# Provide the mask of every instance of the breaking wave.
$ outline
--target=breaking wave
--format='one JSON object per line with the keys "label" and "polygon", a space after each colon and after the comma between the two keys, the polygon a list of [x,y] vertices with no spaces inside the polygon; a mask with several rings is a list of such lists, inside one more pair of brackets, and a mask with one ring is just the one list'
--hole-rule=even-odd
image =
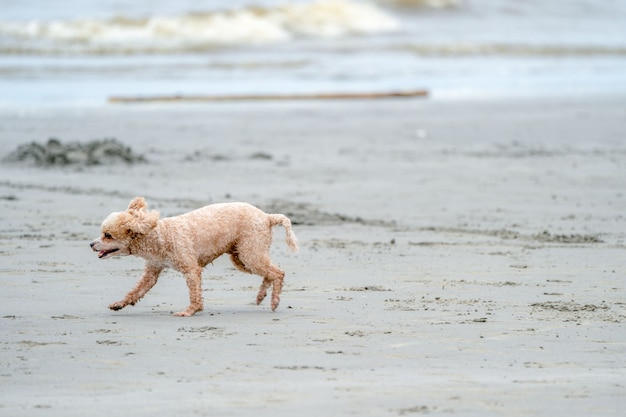
{"label": "breaking wave", "polygon": [[234,10],[191,13],[175,16],[151,16],[142,18],[123,16],[106,19],[83,19],[59,21],[47,21],[35,20],[23,22],[0,22],[0,53],[23,54],[125,54],[148,53],[175,53],[206,50],[227,46],[284,42],[299,38],[336,38],[372,34],[397,30],[399,25],[395,19],[374,5],[348,0],[315,0],[311,2],[272,7],[248,7]]}

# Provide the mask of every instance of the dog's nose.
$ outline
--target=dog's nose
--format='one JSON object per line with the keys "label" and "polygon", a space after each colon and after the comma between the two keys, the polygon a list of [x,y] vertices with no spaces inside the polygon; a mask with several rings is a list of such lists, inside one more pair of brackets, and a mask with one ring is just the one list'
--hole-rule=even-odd
{"label": "dog's nose", "polygon": [[90,247],[93,248],[96,242],[95,241],[90,243]]}

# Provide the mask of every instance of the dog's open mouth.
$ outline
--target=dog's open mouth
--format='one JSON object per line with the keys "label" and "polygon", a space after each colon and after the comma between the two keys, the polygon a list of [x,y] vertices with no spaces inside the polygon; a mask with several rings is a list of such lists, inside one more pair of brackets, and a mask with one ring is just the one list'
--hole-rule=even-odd
{"label": "dog's open mouth", "polygon": [[99,258],[102,258],[106,256],[119,250],[120,249],[117,248],[109,250],[104,250],[99,252],[98,255]]}

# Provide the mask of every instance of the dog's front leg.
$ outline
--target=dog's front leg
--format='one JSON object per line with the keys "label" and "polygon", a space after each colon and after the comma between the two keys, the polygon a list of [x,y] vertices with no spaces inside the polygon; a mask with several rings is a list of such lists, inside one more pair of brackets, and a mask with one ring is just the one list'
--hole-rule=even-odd
{"label": "dog's front leg", "polygon": [[181,271],[185,277],[187,285],[189,289],[190,303],[186,310],[180,312],[174,313],[175,316],[184,317],[189,317],[193,315],[197,312],[203,310],[203,303],[201,283],[201,279],[202,268],[198,266],[198,267],[181,269]]}
{"label": "dog's front leg", "polygon": [[119,310],[128,305],[133,305],[143,297],[156,283],[160,274],[164,267],[146,264],[142,278],[137,284],[134,289],[127,294],[123,300],[113,303],[108,307],[112,310]]}

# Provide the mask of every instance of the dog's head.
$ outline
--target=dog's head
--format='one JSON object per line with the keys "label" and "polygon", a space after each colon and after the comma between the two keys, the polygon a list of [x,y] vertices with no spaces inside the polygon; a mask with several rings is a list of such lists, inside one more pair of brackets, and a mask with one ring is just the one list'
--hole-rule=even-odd
{"label": "dog's head", "polygon": [[115,256],[126,256],[131,254],[131,244],[137,239],[141,238],[155,228],[160,215],[158,211],[148,211],[146,201],[141,197],[137,197],[130,202],[126,211],[122,212],[115,212],[106,217],[101,226],[101,236],[90,244],[92,250],[98,252],[98,257],[102,259]]}

